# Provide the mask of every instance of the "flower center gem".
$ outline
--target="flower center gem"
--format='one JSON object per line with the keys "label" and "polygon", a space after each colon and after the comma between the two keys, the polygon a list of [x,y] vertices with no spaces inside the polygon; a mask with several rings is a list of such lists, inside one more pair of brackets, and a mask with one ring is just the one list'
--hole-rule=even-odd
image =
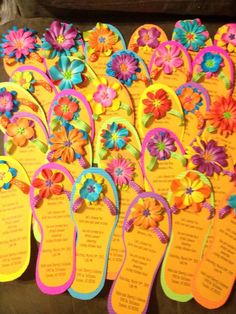
{"label": "flower center gem", "polygon": [[17,134],[22,134],[20,135],[24,134],[25,130],[25,128],[23,127],[19,127],[17,130]]}
{"label": "flower center gem", "polygon": [[19,82],[21,84],[19,85],[24,85],[26,82],[27,81],[23,78],[21,78]]}
{"label": "flower center gem", "polygon": [[227,111],[223,113],[223,117],[226,119],[230,119],[232,116],[231,112]]}
{"label": "flower center gem", "polygon": [[69,107],[66,103],[65,105],[62,105],[62,109],[63,113],[67,113],[69,111]]}
{"label": "flower center gem", "polygon": [[127,72],[128,70],[128,66],[124,63],[122,63],[121,62],[120,67],[121,72]]}
{"label": "flower center gem", "polygon": [[193,191],[192,187],[188,187],[186,190],[186,194],[187,194],[191,195]]}
{"label": "flower center gem", "polygon": [[158,142],[156,145],[158,150],[161,151],[165,150],[166,146],[163,142]]}
{"label": "flower center gem", "polygon": [[51,187],[52,186],[52,182],[50,179],[48,181],[47,179],[45,183],[47,187]]}
{"label": "flower center gem", "polygon": [[195,36],[193,33],[187,33],[186,35],[187,39],[191,41],[192,40],[194,40]]}
{"label": "flower center gem", "polygon": [[117,141],[118,137],[119,137],[117,133],[113,133],[112,136],[111,136],[113,141]]}
{"label": "flower center gem", "polygon": [[95,187],[93,185],[89,185],[87,188],[87,191],[90,193],[94,193],[95,191]]}
{"label": "flower center gem", "polygon": [[149,209],[145,209],[143,212],[143,214],[146,218],[147,217],[150,215],[150,210]]}
{"label": "flower center gem", "polygon": [[98,40],[99,42],[100,43],[105,43],[106,38],[102,36],[101,37],[100,36]]}
{"label": "flower center gem", "polygon": [[65,40],[65,37],[63,35],[59,35],[56,39],[57,43],[59,44],[63,44]]}
{"label": "flower center gem", "polygon": [[22,49],[24,46],[23,42],[19,40],[15,42],[15,47],[18,49]]}
{"label": "flower center gem", "polygon": [[121,168],[117,168],[115,171],[116,176],[122,176],[123,174],[123,169]]}
{"label": "flower center gem", "polygon": [[4,97],[0,100],[0,104],[3,106],[6,106],[8,102],[8,100]]}
{"label": "flower center gem", "polygon": [[144,42],[148,42],[150,38],[150,37],[148,33],[144,35],[143,38]]}
{"label": "flower center gem", "polygon": [[64,146],[69,147],[71,146],[71,142],[70,141],[66,141],[65,143],[64,141]]}
{"label": "flower center gem", "polygon": [[105,91],[104,91],[101,96],[103,99],[109,99],[109,96],[107,92]]}
{"label": "flower center gem", "polygon": [[70,70],[68,70],[64,72],[64,78],[67,80],[71,80],[72,78],[72,71]]}
{"label": "flower center gem", "polygon": [[155,100],[154,99],[153,104],[155,107],[160,107],[161,105],[161,100]]}
{"label": "flower center gem", "polygon": [[211,68],[214,67],[215,63],[214,60],[207,60],[206,63],[207,67]]}
{"label": "flower center gem", "polygon": [[5,172],[0,172],[0,180],[3,180],[6,174]]}
{"label": "flower center gem", "polygon": [[235,34],[231,33],[229,36],[229,38],[230,40],[234,40],[235,38]]}
{"label": "flower center gem", "polygon": [[210,153],[206,152],[201,156],[207,161],[210,162],[213,160],[213,157]]}

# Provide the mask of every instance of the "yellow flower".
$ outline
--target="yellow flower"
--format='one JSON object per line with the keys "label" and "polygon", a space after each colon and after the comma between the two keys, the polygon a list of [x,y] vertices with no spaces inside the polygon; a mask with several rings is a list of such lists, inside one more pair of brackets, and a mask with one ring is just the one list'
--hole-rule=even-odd
{"label": "yellow flower", "polygon": [[31,91],[32,87],[31,85],[34,80],[33,81],[33,76],[31,72],[28,71],[24,72],[17,71],[12,77],[12,81],[15,83],[16,83],[21,86],[25,89]]}
{"label": "yellow flower", "polygon": [[4,188],[4,186],[8,184],[13,178],[12,172],[10,170],[9,166],[5,163],[0,163],[0,188]]}

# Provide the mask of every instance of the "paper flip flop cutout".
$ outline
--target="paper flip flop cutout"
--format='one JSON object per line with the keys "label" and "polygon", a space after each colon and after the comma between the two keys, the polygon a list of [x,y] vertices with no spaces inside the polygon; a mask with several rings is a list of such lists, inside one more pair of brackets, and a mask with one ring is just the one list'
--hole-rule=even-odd
{"label": "paper flip flop cutout", "polygon": [[118,220],[119,210],[119,200],[117,191],[110,175],[100,168],[90,168],[83,171],[77,179],[73,187],[71,203],[71,213],[78,233],[76,245],[76,273],[74,281],[70,287],[69,292],[73,297],[84,300],[92,299],[100,292],[104,285],[106,276],[106,272],[110,243]]}
{"label": "paper flip flop cutout", "polygon": [[222,208],[216,216],[214,220],[214,225],[213,232],[214,232],[212,245],[204,253],[204,257],[199,263],[196,269],[192,284],[192,291],[194,299],[200,304],[206,308],[211,309],[215,309],[224,305],[228,298],[235,282],[236,270],[236,239],[235,235],[236,215],[236,188],[234,187],[227,196],[222,203]]}
{"label": "paper flip flop cutout", "polygon": [[87,100],[85,96],[79,92],[72,89],[65,89],[57,94],[53,100],[50,107],[48,115],[48,123],[50,128],[50,132],[53,133],[53,131],[58,130],[62,126],[66,126],[71,125],[77,129],[82,130],[89,134],[91,142],[93,142],[95,133],[94,126],[94,121],[92,117],[92,111],[90,105]]}
{"label": "paper flip flop cutout", "polygon": [[122,49],[126,49],[126,45],[123,37],[119,30],[113,26],[109,24],[97,23],[95,27],[91,30],[87,31],[83,33],[83,37],[85,42],[85,56],[87,62],[98,76],[104,76],[106,73],[106,65],[111,55],[117,51]]}
{"label": "paper flip flop cutout", "polygon": [[133,102],[135,114],[135,126],[138,131],[138,123],[137,118],[140,95],[145,88],[151,84],[151,82],[148,70],[144,62],[136,53],[129,50],[120,50],[113,54],[107,64],[106,69],[106,75],[114,77],[117,79],[126,87],[131,96]]}
{"label": "paper flip flop cutout", "polygon": [[178,42],[184,46],[188,51],[188,52],[191,57],[192,60],[200,50],[207,46],[211,46],[212,45],[212,41],[205,25],[203,25],[200,19],[196,18],[197,19],[189,20],[179,20],[175,25],[172,36],[172,39]]}
{"label": "paper flip flop cutout", "polygon": [[201,135],[204,129],[205,125],[206,112],[208,112],[210,108],[210,99],[208,94],[206,90],[199,84],[193,82],[189,82],[182,85],[176,90],[177,97],[178,96],[183,109],[185,122],[185,128],[184,135],[182,141],[183,146],[189,145],[196,137]]}
{"label": "paper flip flop cutout", "polygon": [[76,236],[75,227],[70,214],[70,200],[72,188],[74,181],[69,172],[63,167],[54,163],[50,163],[44,165],[37,170],[32,180],[32,184],[30,190],[30,201],[33,215],[40,227],[40,232],[42,236],[38,253],[36,269],[36,281],[38,286],[41,291],[47,294],[58,294],[62,293],[68,289],[72,283],[75,275],[75,244]]}
{"label": "paper flip flop cutout", "polygon": [[[142,171],[140,163],[140,154],[141,144],[136,131],[127,121],[118,117],[116,118],[112,118],[106,121],[101,128],[98,134],[98,139],[96,147],[98,154],[97,162],[99,167],[106,170],[111,176],[118,190],[120,201],[120,213],[118,223],[112,239],[109,255],[107,275],[107,279],[114,280],[116,277],[124,258],[124,245],[122,239],[122,227],[127,209],[131,199],[135,198],[139,193],[143,192],[144,184]],[[115,140],[112,144],[113,139],[118,135],[116,142]]]}
{"label": "paper flip flop cutout", "polygon": [[84,59],[84,44],[81,32],[72,24],[61,22],[55,19],[46,30],[43,35],[42,42],[42,53],[45,58],[44,60],[46,68],[50,68],[53,66],[55,66],[61,56],[72,56],[80,59]]}
{"label": "paper flip flop cutout", "polygon": [[176,175],[186,170],[186,160],[184,156],[184,149],[181,143],[178,138],[174,133],[167,129],[163,128],[155,128],[147,133],[143,141],[142,145],[141,164],[145,179],[145,189],[157,192],[166,197],[169,189],[170,184]]}
{"label": "paper flip flop cutout", "polygon": [[219,90],[221,96],[227,97],[231,95],[233,90],[234,82],[234,69],[232,61],[228,53],[223,49],[219,47],[215,46],[210,46],[201,50],[196,56],[193,62],[193,73],[192,80],[195,82],[200,83],[208,92],[212,103],[219,95]]}
{"label": "paper flip flop cutout", "polygon": [[29,204],[29,186],[30,182],[26,172],[19,162],[10,157],[0,156],[0,239],[1,237],[0,246],[0,282],[12,281],[20,277],[25,271],[29,264],[31,251],[31,212]]}
{"label": "paper flip flop cutout", "polygon": [[157,82],[168,85],[170,87],[175,90],[179,86],[187,82],[191,79],[192,69],[191,60],[187,50],[182,45],[175,41],[166,41],[158,46],[154,52],[150,62],[149,68],[149,72],[153,83]]}
{"label": "paper flip flop cutout", "polygon": [[[215,45],[220,47],[227,51],[234,65],[234,75],[236,72],[236,23],[229,23],[231,24],[226,24],[220,27],[214,37],[214,43]],[[234,97],[236,97],[236,89],[234,85],[233,96]]]}
{"label": "paper flip flop cutout", "polygon": [[15,25],[13,28],[8,30],[7,33],[3,34],[0,46],[1,57],[3,57],[3,62],[5,70],[10,77],[12,73],[17,68],[22,65],[30,65],[34,66],[38,68],[44,72],[46,71],[44,63],[44,59],[42,55],[41,46],[41,42],[35,31],[26,27],[22,28],[17,28]]}
{"label": "paper flip flop cutout", "polygon": [[144,138],[148,131],[157,127],[170,128],[173,133],[181,140],[183,139],[185,126],[184,123],[184,119],[183,110],[180,102],[178,97],[175,92],[171,88],[166,85],[157,83],[152,85],[151,85],[144,90],[139,99],[138,115],[137,119],[138,123],[138,129],[141,139]]}
{"label": "paper flip flop cutout", "polygon": [[137,53],[144,61],[147,67],[148,67],[153,53],[156,48],[162,43],[168,40],[166,35],[163,29],[162,30],[159,26],[152,24],[144,24],[135,30],[131,37],[128,45],[128,49]]}
{"label": "paper flip flop cutout", "polygon": [[13,72],[10,78],[10,81],[17,84],[21,86],[26,90],[31,93],[42,107],[46,115],[47,116],[51,103],[53,99],[57,93],[57,90],[54,85],[46,74],[37,68],[33,66],[20,66]]}
{"label": "paper flip flop cutout", "polygon": [[186,171],[177,176],[172,182],[168,196],[168,201],[170,205],[172,213],[172,233],[165,257],[162,265],[161,274],[161,285],[166,295],[171,299],[182,302],[187,302],[192,298],[191,289],[191,282],[199,260],[200,260],[203,248],[212,223],[211,219],[214,215],[214,195],[210,181],[203,174],[196,171]]}
{"label": "paper flip flop cutout", "polygon": [[112,313],[120,314],[124,313],[128,314],[135,313],[147,313],[148,305],[152,287],[155,277],[164,256],[171,230],[171,219],[170,210],[167,203],[164,198],[157,194],[150,192],[145,192],[137,196],[130,204],[127,211],[123,227],[123,239],[125,246],[125,259],[116,279],[113,283],[108,299],[108,313]]}
{"label": "paper flip flop cutout", "polygon": [[23,88],[17,84],[10,82],[4,82],[0,84],[0,129],[4,132],[6,127],[9,122],[9,120],[15,113],[19,111],[28,112],[38,116],[41,119],[45,126],[47,126],[47,121],[43,109],[33,96]]}
{"label": "paper flip flop cutout", "polygon": [[46,159],[46,155],[48,148],[48,134],[41,120],[36,116],[29,113],[21,112],[17,112],[11,119],[9,124],[8,124],[4,138],[4,145],[5,153],[13,157],[21,163],[24,167],[28,175],[31,179],[34,173],[41,165],[45,163]]}

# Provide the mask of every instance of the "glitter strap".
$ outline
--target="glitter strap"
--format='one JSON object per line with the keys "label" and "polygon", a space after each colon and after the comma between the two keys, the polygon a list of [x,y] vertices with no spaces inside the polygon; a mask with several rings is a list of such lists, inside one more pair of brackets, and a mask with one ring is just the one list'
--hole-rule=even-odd
{"label": "glitter strap", "polygon": [[208,210],[210,215],[209,214],[208,220],[212,219],[214,217],[215,211],[214,209],[209,203],[205,202],[203,203],[203,207],[204,207]]}
{"label": "glitter strap", "polygon": [[84,168],[84,169],[89,167],[88,163],[84,157],[82,155],[78,160],[81,167]]}
{"label": "glitter strap", "polygon": [[53,131],[56,129],[59,123],[59,120],[57,119],[53,119],[50,123],[50,129]]}
{"label": "glitter strap", "polygon": [[159,227],[156,227],[152,229],[153,231],[158,237],[161,243],[166,244],[168,241],[169,240],[168,237],[165,232],[160,229]]}
{"label": "glitter strap", "polygon": [[35,139],[30,140],[42,153],[46,154],[48,150],[48,148],[47,144],[44,143],[39,140],[40,139],[35,138]]}
{"label": "glitter strap", "polygon": [[38,110],[38,106],[34,103],[30,101],[23,98],[18,98],[18,100],[20,103],[20,105],[23,105],[30,108],[35,112],[39,111]]}
{"label": "glitter strap", "polygon": [[108,150],[104,147],[100,149],[98,153],[100,159],[103,160],[107,154]]}
{"label": "glitter strap", "polygon": [[132,110],[130,106],[124,103],[120,103],[120,108],[126,111],[127,115],[130,116],[132,112]]}
{"label": "glitter strap", "polygon": [[199,110],[198,109],[195,113],[196,117],[197,115],[198,121],[197,128],[199,129],[203,129],[203,128],[205,124],[204,116],[203,116]]}
{"label": "glitter strap", "polygon": [[129,143],[126,145],[126,149],[137,159],[139,159],[140,155],[140,151],[133,146],[133,145]]}
{"label": "glitter strap", "polygon": [[185,166],[187,162],[186,158],[181,154],[175,152],[171,152],[171,157],[181,162],[182,165]]}
{"label": "glitter strap", "polygon": [[145,191],[135,182],[131,180],[130,182],[129,180],[129,186],[133,189],[134,189],[137,194],[139,194]]}
{"label": "glitter strap", "polygon": [[50,93],[52,93],[52,88],[50,84],[42,80],[38,80],[32,85],[37,86],[41,86],[47,91]]}
{"label": "glitter strap", "polygon": [[50,151],[50,153],[49,151],[47,155],[47,159],[49,162],[53,162],[53,157],[54,151]]}
{"label": "glitter strap", "polygon": [[192,78],[193,82],[197,82],[202,79],[205,75],[205,73],[203,72],[199,72],[195,74]]}
{"label": "glitter strap", "polygon": [[8,140],[4,143],[4,147],[5,151],[9,154],[11,151],[14,145],[13,141],[9,139],[10,140]]}
{"label": "glitter strap", "polygon": [[147,169],[150,171],[152,171],[157,164],[157,159],[158,161],[157,157],[151,157],[151,158],[147,166]]}
{"label": "glitter strap", "polygon": [[91,127],[85,122],[81,120],[76,120],[72,121],[69,123],[77,129],[82,130],[86,132],[89,132],[91,129]]}
{"label": "glitter strap", "polygon": [[147,113],[149,114],[144,114],[142,117],[142,123],[145,128],[148,124],[152,123],[152,121],[154,117],[152,113]]}
{"label": "glitter strap", "polygon": [[[43,199],[39,194],[33,197],[33,199],[32,204],[34,208],[38,208],[39,206],[39,201],[40,203]],[[68,190],[63,190],[61,194],[65,194],[67,197],[70,202],[71,196],[71,192],[67,191]]]}
{"label": "glitter strap", "polygon": [[30,189],[28,184],[23,182],[24,181],[21,181],[17,179],[13,178],[11,181],[11,183],[18,187],[24,194],[28,194],[29,193],[29,189]]}
{"label": "glitter strap", "polygon": [[37,53],[35,52],[31,52],[29,55],[29,59],[34,60],[40,63],[44,62],[43,61],[43,58]]}
{"label": "glitter strap", "polygon": [[226,216],[231,212],[231,207],[228,205],[226,205],[226,206],[222,208],[219,212],[219,218],[222,219]]}
{"label": "glitter strap", "polygon": [[[103,199],[104,202],[107,206],[111,214],[111,215],[115,215],[117,214],[117,210],[113,203],[109,198],[105,197]],[[75,201],[73,205],[72,210],[75,212],[81,207],[84,202],[84,199],[80,197],[78,197]]]}
{"label": "glitter strap", "polygon": [[180,123],[179,126],[183,126],[185,123],[184,124],[185,118],[184,120],[184,115],[179,112],[179,111],[172,109],[168,111],[168,113],[179,118],[180,119]]}
{"label": "glitter strap", "polygon": [[224,81],[225,87],[228,91],[231,87],[231,83],[228,77],[221,71],[218,76],[218,77]]}

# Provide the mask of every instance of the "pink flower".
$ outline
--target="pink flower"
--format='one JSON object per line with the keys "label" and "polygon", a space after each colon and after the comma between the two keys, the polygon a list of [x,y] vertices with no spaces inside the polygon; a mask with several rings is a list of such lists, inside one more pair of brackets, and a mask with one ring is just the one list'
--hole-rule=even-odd
{"label": "pink flower", "polygon": [[165,74],[171,74],[175,69],[180,67],[183,65],[183,61],[181,57],[180,58],[181,50],[176,46],[171,46],[168,48],[164,46],[160,46],[157,48],[157,52],[159,56],[155,58],[155,63],[157,67],[162,67],[164,71]]}
{"label": "pink flower", "polygon": [[234,46],[236,46],[236,24],[231,24],[228,29],[227,33],[224,33],[222,36],[222,40],[228,44],[230,43]]}
{"label": "pink flower", "polygon": [[154,49],[158,47],[159,43],[158,38],[160,35],[160,31],[154,27],[152,27],[149,29],[147,29],[143,27],[138,31],[139,36],[137,40],[137,44],[142,47],[147,46]]}
{"label": "pink flower", "polygon": [[97,91],[93,94],[93,98],[96,102],[101,104],[104,107],[110,107],[112,104],[113,99],[117,96],[116,93],[116,92],[113,88],[109,87],[108,86],[104,84],[100,84],[98,87]]}
{"label": "pink flower", "polygon": [[10,57],[14,57],[21,62],[24,62],[26,55],[27,57],[30,53],[38,48],[38,46],[36,42],[36,37],[34,31],[29,30],[24,28],[18,29],[15,26],[13,29],[8,32],[8,34],[3,35],[4,39],[2,46],[3,54]]}
{"label": "pink flower", "polygon": [[106,171],[110,174],[115,184],[120,186],[129,184],[129,182],[133,180],[134,172],[134,166],[131,161],[121,156],[118,156],[110,161],[107,165]]}
{"label": "pink flower", "polygon": [[10,112],[13,108],[14,107],[13,98],[11,93],[7,91],[4,91],[0,93],[0,113]]}

